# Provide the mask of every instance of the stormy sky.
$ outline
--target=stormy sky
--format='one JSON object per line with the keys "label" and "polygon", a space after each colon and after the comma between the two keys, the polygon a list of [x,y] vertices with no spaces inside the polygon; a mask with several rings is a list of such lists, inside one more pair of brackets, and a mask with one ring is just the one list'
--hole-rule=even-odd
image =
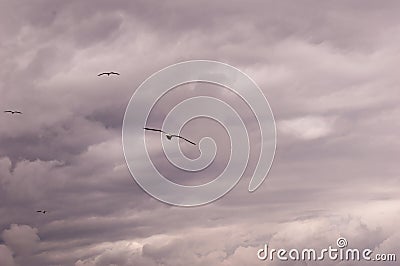
{"label": "stormy sky", "polygon": [[[0,114],[0,264],[4,266],[27,265],[33,266],[54,265],[92,266],[121,265],[222,265],[226,266],[266,265],[257,259],[257,251],[267,243],[274,248],[309,248],[322,249],[335,244],[338,237],[345,237],[352,248],[370,248],[376,253],[399,253],[400,234],[398,228],[400,217],[400,173],[398,163],[400,156],[400,77],[398,73],[400,61],[400,3],[396,1],[182,1],[64,1],[58,0],[8,1],[0,0],[0,110],[22,110],[24,115]],[[149,125],[160,126],[167,111],[184,99],[205,93],[230,103],[245,120],[253,136],[249,166],[239,184],[223,198],[210,204],[194,208],[184,208],[167,205],[146,194],[133,180],[125,163],[121,135],[124,112],[135,89],[149,76],[168,65],[192,59],[216,60],[235,66],[250,76],[259,86],[269,101],[277,124],[277,147],[274,162],[266,181],[253,194],[247,191],[258,149],[254,118],[241,101],[221,87],[189,84],[177,88],[159,102],[150,118]],[[216,122],[199,119],[183,129],[186,136],[197,141],[204,137],[213,137],[220,149],[215,161],[205,173],[189,175],[172,167],[162,155],[159,137],[150,136],[149,151],[160,171],[182,183],[200,184],[213,179],[226,166],[228,145],[226,133]],[[317,265],[310,262],[286,262],[272,261],[268,265]],[[370,265],[366,263],[325,261],[322,265]],[[183,151],[192,159],[200,154],[183,145]],[[118,71],[120,76],[96,76],[102,71]],[[395,265],[391,262],[371,263],[371,265]],[[39,209],[48,210],[46,214],[35,213]]]}

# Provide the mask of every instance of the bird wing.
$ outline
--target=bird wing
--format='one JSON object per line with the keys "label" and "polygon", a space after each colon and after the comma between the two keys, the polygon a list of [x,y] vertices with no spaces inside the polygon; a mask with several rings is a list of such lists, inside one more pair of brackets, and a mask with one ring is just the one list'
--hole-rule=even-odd
{"label": "bird wing", "polygon": [[9,110],[7,110],[3,112],[7,113],[13,113],[13,111]]}
{"label": "bird wing", "polygon": [[197,144],[179,135],[172,135],[172,137],[177,137],[182,139],[194,145],[195,145]]}
{"label": "bird wing", "polygon": [[101,76],[106,74],[108,74],[104,72],[99,74],[97,75],[100,76]]}
{"label": "bird wing", "polygon": [[143,128],[146,130],[155,131],[165,133],[165,132],[159,129],[150,128],[146,127]]}
{"label": "bird wing", "polygon": [[119,73],[115,72],[110,72],[111,74],[120,75]]}
{"label": "bird wing", "polygon": [[22,114],[22,112],[18,111],[16,111],[13,113]]}

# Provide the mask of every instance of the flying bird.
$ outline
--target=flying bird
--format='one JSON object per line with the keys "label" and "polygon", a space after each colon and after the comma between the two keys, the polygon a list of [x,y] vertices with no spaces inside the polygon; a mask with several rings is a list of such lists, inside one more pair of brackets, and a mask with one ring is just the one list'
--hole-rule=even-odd
{"label": "flying bird", "polygon": [[21,114],[23,113],[19,111],[7,110],[3,112],[6,112],[4,113],[17,114]]}
{"label": "flying bird", "polygon": [[146,130],[160,132],[165,135],[168,140],[170,140],[174,137],[180,138],[194,145],[195,145],[197,144],[179,135],[171,134],[165,132],[159,129],[150,128],[146,127],[143,128]]}
{"label": "flying bird", "polygon": [[106,76],[115,75],[121,75],[119,73],[115,72],[102,72],[104,73],[100,73],[96,76],[108,75]]}
{"label": "flying bird", "polygon": [[44,214],[48,212],[45,210],[38,210],[35,212],[39,213],[43,213]]}

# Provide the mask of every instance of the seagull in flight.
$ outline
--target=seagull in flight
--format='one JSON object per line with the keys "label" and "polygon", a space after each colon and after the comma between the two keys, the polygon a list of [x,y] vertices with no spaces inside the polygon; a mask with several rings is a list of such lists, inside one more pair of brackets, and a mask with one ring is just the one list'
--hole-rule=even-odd
{"label": "seagull in flight", "polygon": [[115,72],[102,72],[104,73],[100,73],[96,76],[108,75],[106,76],[115,75],[121,75],[119,73]]}
{"label": "seagull in flight", "polygon": [[48,212],[45,210],[38,210],[35,212],[39,213],[43,213],[44,214]]}
{"label": "seagull in flight", "polygon": [[143,128],[146,130],[160,132],[164,134],[165,134],[166,138],[169,140],[170,140],[174,137],[180,138],[192,144],[192,145],[196,145],[197,144],[179,135],[171,134],[165,132],[159,129],[150,128],[146,127]]}
{"label": "seagull in flight", "polygon": [[17,114],[21,114],[23,113],[19,111],[7,110],[3,112],[6,112],[4,113]]}

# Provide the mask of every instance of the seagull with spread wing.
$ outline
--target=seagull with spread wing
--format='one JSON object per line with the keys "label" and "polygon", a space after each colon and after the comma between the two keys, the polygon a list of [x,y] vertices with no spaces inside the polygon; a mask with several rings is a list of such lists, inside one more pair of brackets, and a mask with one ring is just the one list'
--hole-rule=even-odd
{"label": "seagull with spread wing", "polygon": [[35,212],[39,213],[43,213],[44,214],[48,212],[45,210],[38,210]]}
{"label": "seagull with spread wing", "polygon": [[146,130],[160,132],[165,135],[168,140],[171,140],[173,137],[180,138],[192,144],[192,145],[196,145],[197,144],[179,135],[171,134],[164,132],[163,130],[151,128],[145,127],[143,128]]}
{"label": "seagull with spread wing", "polygon": [[7,110],[3,112],[6,112],[4,113],[17,114],[22,114],[22,112],[21,111]]}
{"label": "seagull with spread wing", "polygon": [[119,73],[115,72],[102,72],[104,73],[100,73],[96,76],[108,75],[106,76],[115,75],[121,75]]}

